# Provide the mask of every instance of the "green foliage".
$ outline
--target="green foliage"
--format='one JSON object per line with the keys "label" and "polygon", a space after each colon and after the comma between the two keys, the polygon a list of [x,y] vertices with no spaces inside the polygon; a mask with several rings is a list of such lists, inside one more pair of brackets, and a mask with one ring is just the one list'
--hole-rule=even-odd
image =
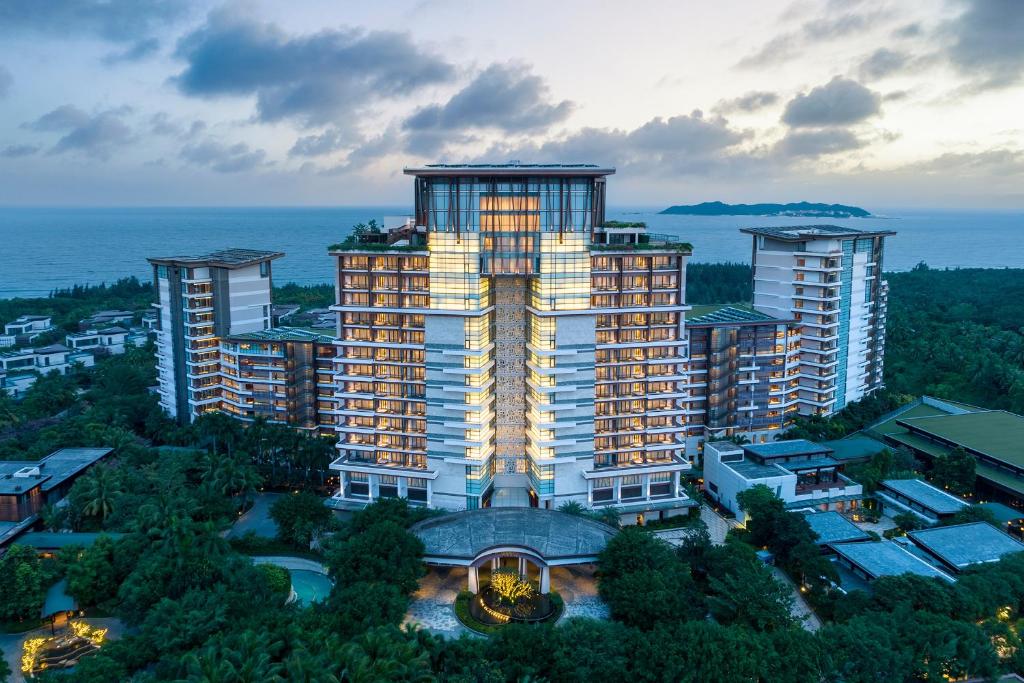
{"label": "green foliage", "polygon": [[600,557],[600,579],[599,589],[601,596],[609,605],[613,617],[628,625],[643,629],[651,629],[660,624],[688,618],[699,619],[706,613],[706,606],[691,576],[689,567],[680,560],[666,543],[637,527],[627,527],[610,540]]}
{"label": "green foliage", "polygon": [[[800,438],[817,441],[838,439],[863,429],[888,413],[912,401],[917,395],[898,393],[889,388],[874,392],[860,400],[849,404],[833,416],[826,418],[818,416],[802,416],[797,418],[793,426],[780,438],[793,439]],[[888,344],[886,359],[888,363],[888,350],[892,347]]]}
{"label": "green foliage", "polygon": [[978,522],[984,522],[999,528],[1000,526],[994,515],[990,510],[979,505],[972,505],[962,509],[949,518],[940,522],[940,525],[953,525]]}
{"label": "green foliage", "polygon": [[877,453],[866,463],[852,465],[846,468],[846,476],[863,485],[865,493],[875,493],[881,480],[896,478],[914,478],[919,465],[910,451],[901,447],[893,451],[887,448]]}
{"label": "green foliage", "polygon": [[687,264],[686,281],[686,303],[691,305],[702,304],[719,304],[736,303],[749,304],[752,299],[752,274],[749,264],[735,263],[696,263]]}
{"label": "green foliage", "polygon": [[283,596],[287,596],[290,592],[291,588],[291,581],[290,574],[287,569],[276,565],[268,564],[259,564],[257,566],[267,584],[271,592],[283,594]]}
{"label": "green foliage", "polygon": [[31,619],[38,619],[45,597],[44,574],[35,550],[29,546],[11,545],[0,561],[0,594],[3,598],[0,602],[0,621],[21,621]]}
{"label": "green foliage", "polygon": [[309,492],[300,492],[286,495],[275,501],[270,510],[270,516],[277,525],[277,539],[299,548],[308,549],[314,538],[331,528],[333,516],[320,497]]}
{"label": "green foliage", "polygon": [[976,461],[974,457],[968,454],[960,447],[956,447],[947,454],[937,456],[932,459],[930,477],[933,483],[937,486],[947,490],[956,495],[965,495],[973,493],[976,479],[975,469]]}
{"label": "green foliage", "polygon": [[360,582],[386,581],[398,587],[403,593],[411,593],[417,588],[419,579],[423,574],[422,554],[424,549],[420,540],[394,521],[385,520],[352,534],[341,540],[333,540],[327,545],[326,552],[327,562],[332,578],[337,585],[344,586]]}
{"label": "green foliage", "polygon": [[333,284],[327,283],[312,285],[300,285],[293,283],[289,283],[282,286],[273,288],[272,301],[276,304],[298,304],[302,309],[325,308],[335,304],[335,289]]}
{"label": "green foliage", "polygon": [[67,571],[68,593],[76,598],[81,606],[94,606],[109,602],[115,595],[119,579],[115,559],[115,543],[108,535],[100,535],[92,545],[84,550],[73,550],[67,553],[70,557]]}
{"label": "green foliage", "polygon": [[886,341],[885,376],[887,386],[895,392],[916,395],[925,394],[990,408],[1024,413],[1024,334],[1021,327],[1021,303],[1024,299],[1024,269],[973,269],[933,270],[922,264],[908,272],[886,274],[890,287]]}

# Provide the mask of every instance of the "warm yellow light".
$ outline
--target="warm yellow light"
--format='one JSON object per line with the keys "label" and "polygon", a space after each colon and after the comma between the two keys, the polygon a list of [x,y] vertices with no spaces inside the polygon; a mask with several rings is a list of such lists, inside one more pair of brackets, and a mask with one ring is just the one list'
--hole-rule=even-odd
{"label": "warm yellow light", "polygon": [[47,639],[45,638],[32,638],[25,641],[23,648],[23,653],[21,661],[22,672],[29,673],[34,670],[37,657],[40,650]]}

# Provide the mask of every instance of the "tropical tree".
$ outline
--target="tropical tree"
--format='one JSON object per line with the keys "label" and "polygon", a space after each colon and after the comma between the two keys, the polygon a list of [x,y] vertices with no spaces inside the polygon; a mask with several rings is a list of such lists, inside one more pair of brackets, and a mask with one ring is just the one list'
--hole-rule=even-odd
{"label": "tropical tree", "polygon": [[98,518],[103,522],[113,513],[118,500],[122,493],[121,483],[119,473],[114,466],[101,463],[95,467],[74,486],[80,489],[80,494],[84,502],[82,509],[83,514],[89,517]]}
{"label": "tropical tree", "polygon": [[38,618],[44,601],[45,591],[43,584],[43,574],[40,561],[34,548],[15,544],[9,547],[5,555],[0,558],[0,602],[0,620],[17,621],[33,618]]}
{"label": "tropical tree", "polygon": [[270,514],[277,526],[277,538],[282,541],[307,550],[314,538],[331,527],[333,520],[333,514],[320,497],[309,492],[300,492],[286,495],[276,500],[271,507]]}

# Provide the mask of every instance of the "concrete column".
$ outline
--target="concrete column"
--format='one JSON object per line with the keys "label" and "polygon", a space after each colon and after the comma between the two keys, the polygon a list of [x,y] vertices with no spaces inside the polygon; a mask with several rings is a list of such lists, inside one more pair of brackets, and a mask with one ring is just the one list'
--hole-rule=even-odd
{"label": "concrete column", "polygon": [[548,566],[545,565],[540,568],[540,591],[542,594],[546,594],[550,592],[550,571]]}
{"label": "concrete column", "polygon": [[468,591],[474,594],[478,593],[479,589],[479,580],[478,567],[474,566],[470,566],[468,570]]}
{"label": "concrete column", "polygon": [[518,572],[520,576],[526,576],[527,572],[526,559],[521,557],[518,562]]}
{"label": "concrete column", "polygon": [[432,508],[432,480],[428,478],[426,481],[426,504],[428,508]]}
{"label": "concrete column", "polygon": [[619,476],[614,478],[613,490],[614,494],[613,502],[618,503],[621,499],[621,483],[623,477]]}
{"label": "concrete column", "polygon": [[398,496],[401,498],[408,498],[408,478],[401,475],[398,479]]}
{"label": "concrete column", "polygon": [[499,569],[500,565],[500,558],[496,556],[491,559],[491,567],[492,571]]}
{"label": "concrete column", "polygon": [[646,500],[650,498],[650,475],[643,475],[643,498]]}

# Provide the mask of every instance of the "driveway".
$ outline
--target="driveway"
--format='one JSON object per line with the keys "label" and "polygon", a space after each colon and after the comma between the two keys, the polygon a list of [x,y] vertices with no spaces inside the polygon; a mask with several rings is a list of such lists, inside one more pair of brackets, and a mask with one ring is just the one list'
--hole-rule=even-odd
{"label": "driveway", "polygon": [[266,538],[276,538],[277,530],[276,523],[270,518],[270,509],[274,502],[285,494],[273,493],[261,493],[256,495],[253,506],[240,517],[226,534],[226,538],[234,538],[243,536],[250,531],[258,536]]}
{"label": "driveway", "polygon": [[450,638],[457,638],[464,634],[476,635],[460,623],[454,612],[454,602],[459,592],[467,587],[467,570],[462,567],[429,567],[429,573],[419,580],[419,589],[412,595],[412,602],[402,624],[416,624],[434,634]]}
{"label": "driveway", "polygon": [[791,615],[801,624],[804,629],[813,632],[817,631],[822,625],[820,620],[810,607],[794,582],[778,567],[772,566],[771,569],[775,578],[789,589],[794,599]]}

